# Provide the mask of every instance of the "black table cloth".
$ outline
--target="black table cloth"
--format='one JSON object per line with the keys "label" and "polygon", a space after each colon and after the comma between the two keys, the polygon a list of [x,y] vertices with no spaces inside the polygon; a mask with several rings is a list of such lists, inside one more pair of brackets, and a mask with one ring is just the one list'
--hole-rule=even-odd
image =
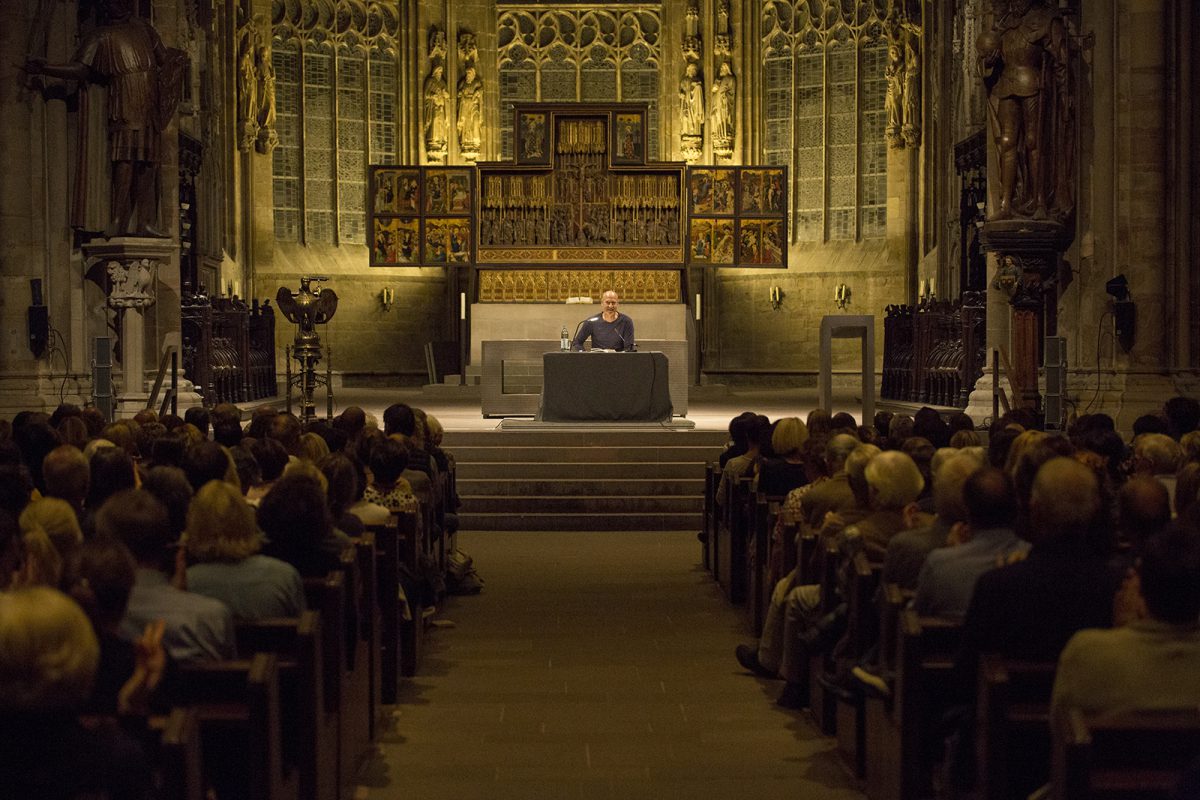
{"label": "black table cloth", "polygon": [[660,352],[559,352],[546,352],[543,357],[544,373],[541,420],[557,422],[578,421],[670,421],[672,412],[669,390],[667,356]]}

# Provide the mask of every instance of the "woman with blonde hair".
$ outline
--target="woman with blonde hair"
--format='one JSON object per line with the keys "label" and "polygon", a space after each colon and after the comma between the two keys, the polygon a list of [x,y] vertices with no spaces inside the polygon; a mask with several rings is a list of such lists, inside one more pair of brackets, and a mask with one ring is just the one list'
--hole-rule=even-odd
{"label": "woman with blonde hair", "polygon": [[771,436],[771,447],[775,457],[764,460],[760,469],[758,491],[767,496],[782,496],[807,483],[802,447],[809,437],[808,427],[798,417],[785,417],[777,421]]}
{"label": "woman with blonde hair", "polygon": [[41,498],[30,503],[21,513],[18,523],[23,537],[26,554],[34,582],[57,586],[61,572],[62,560],[84,540],[74,509],[65,501],[57,498]]}
{"label": "woman with blonde hair", "polygon": [[256,522],[254,509],[245,500],[238,489],[223,481],[213,480],[204,485],[191,501],[183,540],[188,561],[187,578],[188,590],[219,600],[227,605],[237,621],[251,621],[264,618],[298,616],[306,607],[302,578],[293,566],[281,560],[260,554],[264,540]]}
{"label": "woman with blonde hair", "polygon": [[54,588],[36,586],[0,593],[0,753],[0,781],[5,797],[52,798],[104,796],[114,798],[151,797],[149,764],[135,739],[113,723],[83,726],[76,717],[90,695],[100,655],[97,638],[87,617],[75,602]]}

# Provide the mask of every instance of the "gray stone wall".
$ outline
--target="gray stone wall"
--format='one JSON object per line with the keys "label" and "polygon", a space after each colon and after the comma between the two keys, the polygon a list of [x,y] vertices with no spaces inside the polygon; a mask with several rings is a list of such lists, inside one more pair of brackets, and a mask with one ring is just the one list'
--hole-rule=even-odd
{"label": "gray stone wall", "polygon": [[[388,382],[423,383],[426,372],[424,346],[427,341],[450,339],[450,316],[451,312],[447,302],[447,274],[439,269],[368,268],[367,249],[358,246],[306,247],[278,242],[274,252],[274,271],[257,273],[256,294],[261,298],[274,298],[280,286],[297,289],[299,275],[327,275],[331,280],[320,285],[333,289],[340,299],[334,319],[320,330],[323,344],[333,347],[332,367],[347,383]],[[284,373],[284,347],[292,342],[296,328],[277,312],[276,321],[277,362],[281,379]],[[379,294],[385,287],[394,290],[394,305],[385,311]]]}

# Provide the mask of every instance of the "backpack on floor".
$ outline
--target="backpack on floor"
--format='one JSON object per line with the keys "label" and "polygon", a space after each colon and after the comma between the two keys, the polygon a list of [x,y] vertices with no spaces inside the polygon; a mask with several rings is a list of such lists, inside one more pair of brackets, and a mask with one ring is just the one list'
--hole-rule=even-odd
{"label": "backpack on floor", "polygon": [[445,579],[447,593],[457,595],[467,595],[479,593],[483,587],[483,580],[475,570],[471,556],[460,550],[456,549],[447,554],[447,566]]}

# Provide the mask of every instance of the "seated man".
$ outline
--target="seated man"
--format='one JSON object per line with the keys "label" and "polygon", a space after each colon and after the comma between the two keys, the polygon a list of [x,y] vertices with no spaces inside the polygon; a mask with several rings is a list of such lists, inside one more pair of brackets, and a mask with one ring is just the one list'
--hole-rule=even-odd
{"label": "seated man", "polygon": [[1200,533],[1189,527],[1179,526],[1152,537],[1144,544],[1136,578],[1127,589],[1142,599],[1142,617],[1123,627],[1106,630],[1084,629],[1073,635],[1060,656],[1052,698],[1052,707],[1077,707],[1090,714],[1167,709],[1195,709],[1200,703],[1200,599]]}
{"label": "seated man", "polygon": [[1088,536],[1101,509],[1100,487],[1093,471],[1073,459],[1058,456],[1045,463],[1035,476],[1030,501],[1030,551],[1025,560],[984,573],[977,582],[964,621],[962,648],[956,663],[957,685],[965,697],[973,697],[979,654],[992,653],[1018,660],[1049,661],[1057,659],[1070,636],[1084,627],[1111,627],[1113,602],[1120,577],[1089,544]]}
{"label": "seated man", "polygon": [[935,516],[929,525],[900,532],[889,541],[883,564],[881,582],[896,584],[901,590],[914,590],[925,559],[935,549],[946,546],[951,528],[967,521],[967,511],[963,498],[963,485],[968,477],[983,466],[983,455],[980,448],[974,451],[951,451],[951,455],[933,459],[933,496]]}
{"label": "seated man", "polygon": [[959,539],[963,543],[938,549],[929,554],[919,575],[917,590],[912,606],[919,615],[957,619],[965,616],[976,582],[980,575],[1025,553],[1029,545],[1014,534],[1015,502],[1013,487],[1007,476],[999,469],[988,467],[977,471],[965,481],[962,492],[967,511],[967,524],[960,527]]}
{"label": "seated man", "polygon": [[168,654],[177,664],[235,658],[235,645],[232,613],[224,604],[216,600],[176,588],[170,577],[176,561],[172,554],[171,528],[166,507],[149,492],[138,489],[126,489],[112,496],[96,513],[96,536],[117,538],[128,547],[137,563],[134,584],[120,628],[121,634],[132,641],[142,635],[147,625],[157,620],[165,622],[162,643]]}
{"label": "seated man", "polygon": [[602,314],[583,320],[572,342],[572,350],[582,350],[585,342],[590,336],[593,349],[628,351],[636,349],[633,323],[630,317],[618,311],[619,298],[614,290],[606,290],[602,296]]}

